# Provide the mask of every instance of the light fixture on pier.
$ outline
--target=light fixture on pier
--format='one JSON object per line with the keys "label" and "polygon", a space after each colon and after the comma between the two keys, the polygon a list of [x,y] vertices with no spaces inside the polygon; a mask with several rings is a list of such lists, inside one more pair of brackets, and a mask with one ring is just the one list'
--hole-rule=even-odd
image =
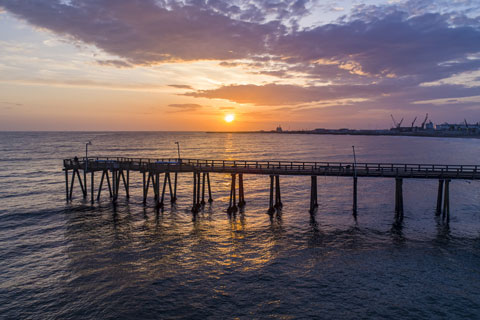
{"label": "light fixture on pier", "polygon": [[177,146],[178,156],[179,161],[181,157],[180,154],[180,149],[179,142],[175,142],[175,143]]}

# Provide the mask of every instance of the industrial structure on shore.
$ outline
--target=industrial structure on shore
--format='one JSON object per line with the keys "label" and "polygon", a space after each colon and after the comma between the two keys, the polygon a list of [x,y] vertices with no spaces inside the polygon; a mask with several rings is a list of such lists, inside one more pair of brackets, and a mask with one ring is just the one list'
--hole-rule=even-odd
{"label": "industrial structure on shore", "polygon": [[419,136],[442,137],[480,137],[480,122],[468,123],[466,119],[460,124],[449,123],[435,124],[431,121],[430,122],[428,112],[423,121],[419,126],[415,126],[417,118],[416,116],[409,126],[402,126],[404,119],[404,117],[398,122],[392,114],[391,117],[393,123],[393,127],[389,129],[380,129],[376,130],[366,129],[350,129],[346,128],[336,129],[331,129],[319,128],[311,130],[291,131],[282,130],[280,125],[272,132],[281,133],[294,133],[317,134],[350,135],[383,135],[406,136]]}

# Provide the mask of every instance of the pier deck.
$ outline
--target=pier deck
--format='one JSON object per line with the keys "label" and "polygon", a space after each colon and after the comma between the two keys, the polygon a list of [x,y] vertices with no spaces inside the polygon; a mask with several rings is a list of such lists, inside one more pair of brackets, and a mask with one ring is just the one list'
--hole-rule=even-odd
{"label": "pier deck", "polygon": [[[205,203],[205,193],[207,188],[209,202],[213,201],[210,182],[210,173],[230,173],[232,178],[228,212],[234,212],[246,203],[244,194],[243,175],[266,175],[270,177],[270,199],[268,212],[272,213],[282,208],[280,185],[280,176],[311,176],[310,214],[318,207],[317,182],[317,176],[340,176],[353,178],[353,215],[357,215],[357,190],[358,178],[364,177],[379,178],[395,178],[395,217],[399,220],[403,219],[403,179],[435,179],[439,181],[436,214],[442,214],[443,219],[448,223],[450,215],[449,189],[450,181],[455,179],[472,180],[480,179],[480,166],[474,165],[452,165],[430,164],[315,162],[283,161],[216,160],[194,159],[151,159],[116,157],[90,157],[82,158],[64,159],[63,163],[65,174],[67,200],[71,200],[75,177],[77,177],[84,197],[87,197],[87,173],[91,173],[91,201],[94,202],[94,173],[102,172],[97,199],[100,197],[104,180],[106,180],[111,198],[116,201],[122,181],[128,198],[129,196],[129,180],[130,172],[140,172],[143,176],[143,199],[146,204],[150,183],[153,190],[157,208],[163,208],[164,198],[168,187],[171,202],[176,202],[177,178],[178,173],[193,173],[193,199],[192,212],[198,212]],[[164,174],[163,189],[160,188],[160,177]],[[69,187],[69,171],[72,171],[72,179]],[[238,177],[238,204],[237,199],[237,175]],[[83,182],[80,175],[79,171],[83,171]],[[173,185],[170,174],[174,174]]]}

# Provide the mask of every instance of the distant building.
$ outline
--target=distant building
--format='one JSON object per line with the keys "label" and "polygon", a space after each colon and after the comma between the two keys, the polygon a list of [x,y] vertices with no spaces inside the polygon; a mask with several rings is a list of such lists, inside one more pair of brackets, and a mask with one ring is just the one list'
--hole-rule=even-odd
{"label": "distant building", "polygon": [[283,132],[282,128],[280,125],[276,128],[276,132]]}
{"label": "distant building", "polygon": [[428,130],[434,130],[435,128],[435,127],[432,121],[429,121],[429,122],[425,124],[425,129]]}
{"label": "distant building", "polygon": [[479,123],[473,124],[464,123],[458,124],[452,124],[445,122],[445,123],[436,125],[435,128],[436,131],[452,131],[462,133],[468,133],[473,134],[480,133],[480,127]]}

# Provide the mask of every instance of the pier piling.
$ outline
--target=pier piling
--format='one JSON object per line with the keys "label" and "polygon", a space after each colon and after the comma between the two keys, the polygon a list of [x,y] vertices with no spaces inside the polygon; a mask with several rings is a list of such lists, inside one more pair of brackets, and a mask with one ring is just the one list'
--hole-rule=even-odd
{"label": "pier piling", "polygon": [[69,188],[68,181],[69,183],[68,175],[68,171],[67,169],[63,170],[65,171],[65,175],[66,189],[66,199],[68,202],[69,198]]}
{"label": "pier piling", "polygon": [[164,201],[165,193],[167,185],[168,175],[166,172],[164,175],[164,180],[162,190],[161,201],[160,199],[159,207],[162,208],[164,207]]}
{"label": "pier piling", "polygon": [[91,202],[93,205],[94,201],[94,171],[91,171]]}
{"label": "pier piling", "polygon": [[205,203],[205,185],[206,175],[205,171],[202,175],[202,197],[201,204],[202,206],[205,205],[206,201]]}
{"label": "pier piling", "polygon": [[174,200],[174,195],[173,193],[171,179],[170,172],[167,172],[165,173],[167,178],[168,178],[168,183],[170,198],[170,202],[172,203],[176,202]]}
{"label": "pier piling", "polygon": [[229,206],[227,210],[228,213],[233,213],[237,212],[238,209],[236,201],[236,174],[231,174],[231,188],[230,193]]}
{"label": "pier piling", "polygon": [[358,197],[357,194],[357,190],[358,178],[355,176],[354,175],[353,182],[353,216],[356,217],[357,215],[357,201]]}
{"label": "pier piling", "polygon": [[239,199],[238,206],[242,208],[243,207],[244,207],[246,203],[244,195],[244,189],[243,178],[243,174],[239,174]]}
{"label": "pier piling", "polygon": [[270,175],[270,189],[269,206],[268,213],[271,214],[273,214],[275,211],[273,200],[274,184],[274,176],[272,175]]}
{"label": "pier piling", "polygon": [[142,178],[143,194],[143,204],[146,204],[147,193],[146,192],[146,187],[147,183],[146,178],[146,173],[144,170],[142,173]]}
{"label": "pier piling", "polygon": [[197,203],[196,199],[197,191],[196,193],[197,186],[197,182],[196,180],[197,176],[196,172],[193,172],[193,200],[191,212],[195,213],[199,210],[198,209],[196,205]]}
{"label": "pier piling", "polygon": [[444,180],[440,179],[438,185],[437,199],[436,210],[436,216],[440,216],[440,215],[442,211],[442,203],[443,197],[442,199],[443,194]]}
{"label": "pier piling", "polygon": [[175,172],[174,179],[174,189],[173,196],[171,202],[174,203],[176,202],[177,198],[177,182],[178,174],[179,173]]}
{"label": "pier piling", "polygon": [[200,178],[201,174],[199,171],[197,174],[197,192],[196,205],[198,209],[198,211],[201,207],[200,195],[201,193],[201,182]]}
{"label": "pier piling", "polygon": [[444,191],[444,196],[443,207],[442,220],[448,224],[450,220],[450,207],[449,194],[449,190],[450,180],[448,179],[445,180]]}
{"label": "pier piling", "polygon": [[281,200],[280,180],[280,176],[278,175],[277,175],[275,177],[275,205],[274,205],[277,210],[282,208],[283,206],[283,204]]}
{"label": "pier piling", "polygon": [[398,220],[402,220],[404,215],[403,200],[403,179],[397,178],[394,180],[396,181],[395,194],[395,219]]}
{"label": "pier piling", "polygon": [[315,213],[315,209],[318,207],[317,180],[317,176],[311,176],[311,189],[310,202],[310,206],[309,213],[311,214]]}
{"label": "pier piling", "polygon": [[211,189],[210,180],[210,176],[208,172],[207,173],[207,177],[208,189],[209,197],[208,201],[209,203],[213,202],[212,194]]}

